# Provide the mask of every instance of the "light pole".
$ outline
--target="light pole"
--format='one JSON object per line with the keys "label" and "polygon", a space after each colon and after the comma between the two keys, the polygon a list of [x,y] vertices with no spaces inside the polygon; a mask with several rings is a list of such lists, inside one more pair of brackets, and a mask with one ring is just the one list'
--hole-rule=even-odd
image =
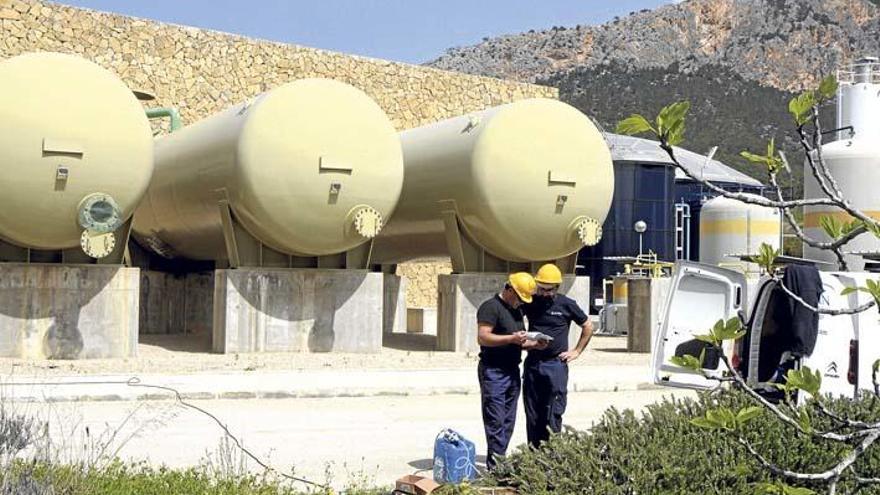
{"label": "light pole", "polygon": [[643,255],[643,234],[647,229],[647,224],[644,220],[640,220],[634,223],[633,230],[639,234],[639,256]]}

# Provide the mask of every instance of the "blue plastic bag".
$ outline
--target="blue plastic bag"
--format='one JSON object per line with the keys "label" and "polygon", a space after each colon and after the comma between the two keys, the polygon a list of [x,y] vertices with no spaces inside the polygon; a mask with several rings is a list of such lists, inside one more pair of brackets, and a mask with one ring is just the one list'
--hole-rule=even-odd
{"label": "blue plastic bag", "polygon": [[448,428],[442,430],[435,439],[433,461],[433,474],[435,482],[443,484],[450,483],[455,484],[474,479],[477,474],[475,463],[475,445],[457,432]]}

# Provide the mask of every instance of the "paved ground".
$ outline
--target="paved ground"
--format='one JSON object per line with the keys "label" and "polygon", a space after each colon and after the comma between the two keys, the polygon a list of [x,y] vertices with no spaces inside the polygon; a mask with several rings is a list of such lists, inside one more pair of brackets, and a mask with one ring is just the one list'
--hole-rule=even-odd
{"label": "paved ground", "polygon": [[[173,374],[138,374],[120,375],[25,377],[20,375],[0,380],[0,391],[4,398],[20,401],[92,401],[149,400],[173,398],[176,390],[185,399],[265,399],[397,396],[477,395],[479,391],[475,365],[456,369],[396,370],[321,370],[211,373],[181,375]],[[639,366],[581,366],[570,369],[569,389],[574,392],[598,392],[631,391],[653,388],[647,367]]]}
{"label": "paved ground", "polygon": [[[149,461],[153,465],[188,466],[208,461],[214,466],[236,467],[242,461],[239,452],[218,453],[223,435],[219,427],[208,418],[173,401],[173,392],[124,384],[135,375],[143,383],[175,388],[187,399],[217,415],[258,454],[280,468],[295,466],[296,473],[324,482],[328,475],[337,487],[357,479],[367,484],[388,484],[401,475],[429,467],[434,437],[444,427],[454,427],[476,442],[481,456],[485,449],[480,416],[475,354],[430,351],[430,339],[403,335],[389,340],[379,354],[315,354],[283,353],[218,355],[207,352],[208,340],[197,336],[142,336],[138,358],[73,361],[0,359],[0,397],[20,410],[49,421],[55,454],[61,461],[77,461],[102,454]],[[596,336],[585,354],[571,365],[568,425],[586,429],[607,407],[640,408],[673,391],[650,386],[649,355],[625,353],[626,338]],[[520,417],[513,444],[524,442],[524,420]]]}
{"label": "paved ground", "polygon": [[[434,437],[442,427],[454,427],[476,443],[481,460],[485,448],[479,412],[479,397],[471,395],[447,395],[432,397],[389,397],[195,401],[197,405],[218,416],[260,456],[265,456],[273,465],[284,468],[294,467],[299,475],[323,481],[329,472],[334,485],[340,486],[352,480],[365,479],[368,484],[388,484],[401,475],[429,467]],[[188,466],[203,463],[207,453],[211,453],[215,467],[223,463],[217,457],[222,431],[206,417],[192,410],[180,408],[170,401],[99,402],[23,404],[32,414],[53,418],[53,436],[65,455],[71,459],[99,449],[112,431],[119,430],[106,452],[117,451],[122,457],[175,466]],[[634,392],[575,393],[570,395],[566,424],[585,429],[609,406],[638,409],[671,393],[685,397],[689,392],[665,390],[646,390]],[[513,444],[525,442],[525,426],[521,407]],[[91,433],[87,438],[83,433],[87,425]],[[83,450],[84,443],[94,446]],[[237,455],[220,457],[238,459]]]}
{"label": "paved ground", "polygon": [[[0,370],[10,370],[0,374],[0,393],[8,399],[42,401],[82,401],[153,400],[173,397],[173,391],[143,385],[174,388],[186,399],[264,399],[383,396],[425,396],[451,394],[479,394],[475,373],[477,357],[463,353],[418,351],[387,347],[377,354],[311,354],[291,353],[222,355],[142,344],[140,358],[69,361],[35,361],[7,359],[0,360]],[[625,340],[619,338],[596,337],[587,352],[570,367],[570,390],[576,392],[633,391],[651,387],[648,355],[625,353]],[[193,340],[177,338],[177,345],[193,345]],[[139,386],[126,385],[134,378]],[[401,343],[417,348],[410,341]]]}
{"label": "paved ground", "polygon": [[[388,340],[380,353],[372,354],[328,353],[283,353],[215,354],[210,352],[210,341],[208,336],[141,335],[137,358],[121,359],[99,359],[70,361],[0,358],[0,375],[55,376],[141,373],[219,373],[241,371],[338,370],[387,369],[448,369],[476,367],[477,354],[469,353],[439,352],[427,350],[433,344],[428,336],[402,334]],[[584,355],[573,366],[600,365],[620,365],[647,366],[648,354],[626,353],[626,338],[597,336],[593,339]]]}

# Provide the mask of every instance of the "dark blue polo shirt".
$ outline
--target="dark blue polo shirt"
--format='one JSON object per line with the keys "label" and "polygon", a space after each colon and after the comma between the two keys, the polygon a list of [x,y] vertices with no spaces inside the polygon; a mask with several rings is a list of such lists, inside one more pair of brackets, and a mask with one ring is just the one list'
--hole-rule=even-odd
{"label": "dark blue polo shirt", "polygon": [[[510,335],[525,329],[522,311],[515,309],[502,300],[498,294],[481,304],[477,312],[477,323],[491,325],[493,334],[504,335]],[[521,360],[522,348],[514,343],[501,346],[493,347],[481,346],[480,361],[486,365],[505,368],[518,366]]]}
{"label": "dark blue polo shirt", "polygon": [[533,297],[533,302],[523,306],[525,314],[529,322],[529,330],[544,333],[554,338],[545,350],[528,350],[528,358],[541,360],[551,359],[568,350],[568,340],[570,324],[573,322],[581,327],[589,318],[573,299],[558,293],[554,298],[540,297]]}

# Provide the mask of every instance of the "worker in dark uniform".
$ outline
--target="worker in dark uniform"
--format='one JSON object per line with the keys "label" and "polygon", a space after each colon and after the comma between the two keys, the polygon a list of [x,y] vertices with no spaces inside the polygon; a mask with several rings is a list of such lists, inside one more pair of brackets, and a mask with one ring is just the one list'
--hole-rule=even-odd
{"label": "worker in dark uniform", "polygon": [[535,281],[529,273],[519,272],[510,275],[502,291],[483,303],[477,311],[478,341],[481,349],[479,357],[478,374],[481,392],[482,413],[487,445],[487,469],[494,469],[498,456],[505,456],[514,429],[518,400],[521,388],[520,364],[523,347],[528,346],[523,318],[520,308],[522,304],[532,301],[532,296],[535,290]]}
{"label": "worker in dark uniform", "polygon": [[[561,431],[563,415],[567,406],[568,363],[578,358],[586,347],[592,336],[592,325],[585,313],[574,300],[557,293],[562,280],[561,270],[553,264],[545,264],[540,268],[535,277],[537,287],[533,302],[524,306],[530,332],[539,332],[553,338],[544,348],[533,347],[529,351],[524,365],[523,382],[523,391],[527,425],[527,436],[529,444],[534,447],[549,438],[549,431],[557,432]],[[582,328],[575,350],[568,350],[569,329],[572,322]]]}

